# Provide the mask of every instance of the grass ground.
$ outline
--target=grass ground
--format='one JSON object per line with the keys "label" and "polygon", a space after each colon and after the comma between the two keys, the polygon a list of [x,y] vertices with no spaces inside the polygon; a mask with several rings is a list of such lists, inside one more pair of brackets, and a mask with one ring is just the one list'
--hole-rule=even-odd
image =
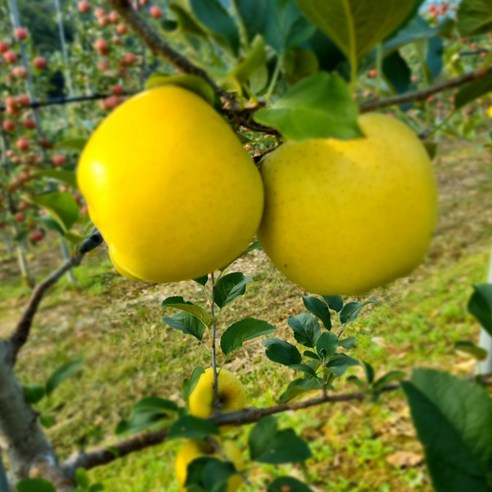
{"label": "grass ground", "polygon": [[[51,372],[64,362],[81,357],[85,360],[83,371],[59,388],[48,401],[43,401],[39,408],[44,414],[55,416],[55,423],[47,430],[62,458],[77,449],[115,442],[114,429],[120,418],[127,416],[133,402],[151,394],[179,400],[181,380],[197,365],[209,365],[209,354],[196,342],[165,326],[161,320],[160,303],[167,295],[183,295],[189,300],[201,301],[201,289],[193,282],[159,286],[130,282],[116,275],[107,259],[105,251],[100,248],[76,270],[77,284],[73,287],[62,280],[45,300],[35,324],[31,338],[19,361],[19,376],[24,384],[43,383]],[[350,327],[350,334],[358,337],[358,347],[352,355],[371,363],[380,374],[392,368],[410,372],[413,367],[429,366],[461,374],[473,372],[474,362],[470,356],[454,351],[454,342],[465,339],[478,340],[479,327],[465,311],[472,284],[485,281],[492,228],[492,153],[489,149],[460,142],[446,145],[446,150],[436,161],[441,193],[441,215],[439,227],[428,259],[412,276],[370,294],[383,302],[378,306],[370,309]],[[348,403],[325,406],[280,417],[281,426],[293,425],[309,442],[314,455],[304,467],[253,467],[250,471],[251,486],[243,488],[244,492],[264,490],[265,477],[286,472],[304,479],[317,491],[429,492],[431,488],[422,460],[422,450],[414,435],[407,408],[401,394],[386,395],[379,403]],[[301,290],[283,279],[261,252],[255,251],[235,264],[233,268],[255,276],[246,296],[236,301],[225,313],[224,324],[248,315],[267,320],[277,326],[278,334],[288,334],[287,317],[302,311]],[[178,490],[173,476],[173,455],[179,443],[173,441],[131,456],[90,472],[91,479],[103,482],[110,492],[174,492]],[[276,367],[267,360],[260,342],[251,342],[226,366],[239,375],[247,388],[251,405],[272,405],[293,375],[288,369]],[[3,249],[0,253],[0,336],[5,336],[13,329],[30,293],[18,284],[15,261],[7,258]],[[31,263],[38,279],[54,268],[57,260],[52,250],[45,249],[37,252]],[[233,436],[241,444],[246,444],[246,432]],[[340,391],[353,388],[340,382]]]}

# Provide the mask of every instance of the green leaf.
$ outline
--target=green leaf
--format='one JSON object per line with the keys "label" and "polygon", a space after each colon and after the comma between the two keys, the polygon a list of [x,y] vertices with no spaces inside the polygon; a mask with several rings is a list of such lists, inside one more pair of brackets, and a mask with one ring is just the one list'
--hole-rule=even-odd
{"label": "green leaf", "polygon": [[205,371],[203,367],[197,367],[193,369],[192,374],[190,378],[185,378],[183,381],[182,391],[183,395],[183,398],[187,403],[190,395],[196,386],[201,376]]}
{"label": "green leaf", "polygon": [[79,371],[84,362],[83,359],[78,359],[64,364],[60,367],[51,375],[46,383],[46,394],[50,395],[59,385]]}
{"label": "green leaf", "polygon": [[78,485],[86,489],[89,487],[90,483],[87,471],[83,468],[78,468],[75,472],[75,480],[77,484]]}
{"label": "green leaf", "polygon": [[361,361],[361,364],[364,370],[368,383],[371,384],[374,382],[375,378],[375,373],[374,369],[371,364],[368,363],[364,361]]}
{"label": "green leaf", "polygon": [[397,50],[390,55],[384,58],[383,63],[383,71],[384,75],[394,92],[401,94],[409,91],[412,85],[411,78],[411,71],[406,61]]}
{"label": "green leaf", "polygon": [[204,286],[207,284],[208,280],[208,275],[205,275],[203,276],[192,280],[195,282],[203,286]]}
{"label": "green leaf", "polygon": [[287,81],[290,85],[295,83],[306,77],[307,77],[318,71],[320,67],[318,59],[315,53],[310,50],[302,48],[295,48],[287,53],[283,60],[283,68]]}
{"label": "green leaf", "polygon": [[311,379],[301,378],[290,382],[285,392],[280,395],[279,399],[279,403],[283,404],[288,402],[297,397],[306,393],[307,392],[315,390],[319,390],[323,388],[322,382],[318,379]]}
{"label": "green leaf", "polygon": [[244,84],[257,72],[265,66],[267,59],[265,45],[265,39],[258,34],[252,42],[250,51],[247,53],[246,57],[239,62],[229,74],[229,76],[235,79],[240,85]]}
{"label": "green leaf", "polygon": [[459,351],[467,353],[473,356],[476,360],[481,361],[487,359],[488,351],[481,347],[470,341],[459,341],[455,343],[454,348]]}
{"label": "green leaf", "polygon": [[317,378],[316,370],[312,367],[308,365],[304,364],[300,363],[302,364],[294,364],[289,366],[289,368],[294,370],[303,372],[303,373],[312,378]]}
{"label": "green leaf", "polygon": [[207,36],[205,31],[193,16],[189,8],[188,2],[180,2],[180,4],[175,3],[180,0],[171,0],[170,10],[176,15],[180,31],[185,35],[200,38],[206,38]]}
{"label": "green leaf", "polygon": [[487,284],[474,285],[474,292],[471,297],[468,304],[468,310],[480,323],[485,330],[492,336],[492,284]]}
{"label": "green leaf", "polygon": [[379,0],[375,2],[371,0],[332,0],[323,2],[318,0],[298,0],[298,5],[308,18],[326,34],[355,65],[378,44],[398,29],[414,10],[417,3],[413,0]]}
{"label": "green leaf", "polygon": [[317,298],[312,296],[303,296],[303,301],[305,308],[321,320],[326,329],[330,330],[332,326],[331,323],[331,315],[327,305],[324,302]]}
{"label": "green leaf", "polygon": [[76,151],[82,151],[86,144],[88,140],[88,138],[68,138],[70,139],[65,139],[60,141],[56,143],[56,147],[59,148]]}
{"label": "green leaf", "polygon": [[307,347],[314,348],[321,333],[321,328],[316,318],[306,313],[300,313],[302,314],[292,317],[291,315],[288,319],[288,324],[294,332],[294,337],[297,342]]}
{"label": "green leaf", "polygon": [[246,341],[251,340],[260,336],[271,334],[275,331],[275,327],[265,321],[252,318],[246,318],[233,324],[226,329],[222,335],[220,344],[223,352],[226,355],[242,347],[242,344]]}
{"label": "green leaf", "polygon": [[238,475],[234,465],[231,461],[211,460],[205,465],[202,471],[203,483],[207,491],[214,492],[228,492],[228,480],[232,475]]}
{"label": "green leaf", "polygon": [[30,202],[42,208],[55,220],[56,220],[65,233],[75,224],[79,216],[79,207],[75,199],[71,193],[67,192],[51,192],[42,195],[34,196],[26,196],[26,199]]}
{"label": "green leaf", "polygon": [[210,84],[201,77],[190,74],[167,75],[155,74],[148,78],[145,84],[145,88],[148,89],[170,85],[181,87],[195,94],[203,99],[212,106],[215,101],[215,93]]}
{"label": "green leaf", "polygon": [[478,98],[492,91],[492,74],[488,74],[480,78],[461,87],[455,97],[455,108],[459,109]]}
{"label": "green leaf", "polygon": [[240,40],[238,28],[234,20],[228,12],[223,6],[219,0],[208,0],[205,2],[202,0],[190,0],[190,5],[196,18],[209,30],[217,41],[224,46],[230,49],[233,54],[238,55]]}
{"label": "green leaf", "polygon": [[215,318],[211,316],[209,312],[200,306],[193,304],[192,302],[186,301],[180,296],[175,296],[167,298],[163,301],[161,305],[163,309],[174,308],[191,314],[201,321],[206,327],[210,327],[216,320]]}
{"label": "green leaf", "polygon": [[349,323],[357,319],[357,318],[364,307],[370,304],[379,304],[378,300],[372,298],[362,303],[354,302],[347,303],[342,309],[340,313],[340,322],[343,324]]}
{"label": "green leaf", "polygon": [[441,29],[431,27],[425,19],[421,16],[417,15],[406,25],[392,37],[384,42],[383,47],[383,51],[386,56],[406,45],[412,43],[419,41],[424,41],[439,35]]}
{"label": "green leaf", "polygon": [[429,369],[418,369],[413,372],[411,382],[403,382],[402,385],[410,405],[411,413],[418,435],[424,446],[427,464],[436,492],[461,492],[469,490],[475,492],[490,492],[492,485],[492,400],[485,388],[456,378],[448,374]]}
{"label": "green leaf", "polygon": [[56,422],[55,418],[53,415],[45,414],[44,413],[40,415],[39,420],[40,424],[44,427],[47,428],[51,428]]}
{"label": "green leaf", "polygon": [[263,341],[262,343],[266,348],[266,354],[268,358],[274,362],[288,366],[294,364],[298,364],[302,361],[302,356],[296,347],[288,342],[277,338],[271,338]]}
{"label": "green leaf", "polygon": [[359,361],[344,354],[337,354],[332,356],[325,365],[326,369],[327,368],[337,376],[339,377],[343,375],[349,367],[354,366],[360,365],[360,361]]}
{"label": "green leaf", "polygon": [[339,342],[340,346],[341,346],[346,349],[352,349],[356,347],[356,339],[353,337],[349,337],[344,339]]}
{"label": "green leaf", "polygon": [[257,456],[260,456],[276,436],[278,429],[276,417],[268,416],[259,420],[254,426],[250,432],[248,439],[249,452],[252,460],[255,460]]}
{"label": "green leaf", "polygon": [[267,492],[312,492],[312,489],[303,483],[296,479],[292,477],[277,477],[274,481],[270,483],[268,487]]}
{"label": "green leaf", "polygon": [[74,171],[64,170],[46,169],[37,171],[32,174],[34,178],[43,177],[57,180],[65,183],[71,186],[75,189],[77,189],[76,175]]}
{"label": "green leaf", "polygon": [[318,72],[302,80],[290,88],[284,96],[275,101],[272,107],[260,109],[254,113],[254,119],[259,123],[267,125],[277,129],[287,140],[301,140],[332,137],[342,139],[350,139],[361,137],[362,133],[357,123],[358,109],[346,82],[336,73]]}
{"label": "green leaf", "polygon": [[261,34],[269,45],[279,54],[284,54],[290,50],[299,46],[309,39],[315,29],[313,25],[303,16],[298,7],[295,0],[235,0],[237,9],[241,17],[250,41],[254,39],[256,35]]}
{"label": "green leaf", "polygon": [[279,464],[304,461],[310,457],[311,453],[308,447],[304,441],[296,435],[293,429],[278,430],[276,420],[272,417],[264,417],[252,429],[249,436],[249,446],[251,459],[260,463]]}
{"label": "green leaf", "polygon": [[470,36],[492,32],[492,3],[488,0],[462,0],[459,4],[457,15],[458,23],[457,23],[461,36]]}
{"label": "green leaf", "polygon": [[97,484],[92,484],[89,488],[88,492],[101,492],[105,490],[104,485],[100,483],[95,483]]}
{"label": "green leaf", "polygon": [[186,334],[192,335],[200,341],[203,339],[203,335],[205,330],[205,325],[195,316],[188,312],[182,312],[170,317],[164,317],[163,320],[166,323],[171,327],[180,331]]}
{"label": "green leaf", "polygon": [[156,430],[162,427],[163,422],[168,420],[169,416],[161,412],[151,411],[142,411],[138,412],[133,412],[128,419],[123,419],[116,425],[115,434],[119,435],[131,433],[140,433],[146,431]]}
{"label": "green leaf", "polygon": [[28,404],[34,405],[40,401],[46,394],[45,386],[37,384],[33,384],[29,385],[23,385],[24,396]]}
{"label": "green leaf", "polygon": [[56,492],[55,487],[51,483],[46,480],[39,478],[30,478],[26,479],[23,479],[17,483],[16,488],[17,492]]}
{"label": "green leaf", "polygon": [[215,424],[208,420],[199,418],[189,415],[178,418],[180,419],[173,423],[169,430],[167,437],[169,439],[180,438],[199,439],[203,439],[211,435],[219,435],[219,429]]}
{"label": "green leaf", "polygon": [[188,464],[185,486],[187,491],[192,492],[227,492],[228,488],[227,482],[229,478],[237,473],[233,464],[229,461],[222,461],[212,456],[200,456]]}
{"label": "green leaf", "polygon": [[252,280],[252,276],[245,276],[240,272],[234,272],[221,277],[216,283],[214,291],[214,301],[216,305],[222,308],[237,298],[245,293],[247,284]]}
{"label": "green leaf", "polygon": [[174,402],[170,400],[159,397],[154,396],[150,396],[142,399],[134,405],[133,410],[134,413],[152,411],[160,412],[165,413],[169,411],[173,412],[177,412],[179,409],[178,405]]}
{"label": "green leaf", "polygon": [[373,385],[373,390],[377,392],[381,391],[383,388],[391,383],[398,382],[402,380],[407,376],[405,372],[401,371],[398,371],[390,371],[379,378]]}
{"label": "green leaf", "polygon": [[318,361],[320,360],[320,357],[314,352],[307,350],[303,352],[303,354],[304,356],[315,360]]}
{"label": "green leaf", "polygon": [[318,354],[322,358],[326,358],[331,356],[335,354],[338,347],[339,341],[337,335],[331,332],[327,333],[326,332],[321,334],[316,343],[316,350]]}
{"label": "green leaf", "polygon": [[427,46],[426,63],[428,71],[429,76],[429,80],[433,80],[441,74],[443,67],[443,59],[444,47],[443,42],[441,38],[436,36],[428,40]]}
{"label": "green leaf", "polygon": [[344,305],[343,297],[339,296],[323,296],[323,298],[328,305],[330,309],[331,309],[337,312],[341,311]]}

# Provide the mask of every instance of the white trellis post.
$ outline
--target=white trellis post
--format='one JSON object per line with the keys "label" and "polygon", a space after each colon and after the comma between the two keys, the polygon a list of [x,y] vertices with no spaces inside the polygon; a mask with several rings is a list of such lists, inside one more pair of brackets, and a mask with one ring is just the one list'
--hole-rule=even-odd
{"label": "white trellis post", "polygon": [[[492,337],[482,328],[479,345],[484,349],[487,350],[488,354],[487,358],[479,362],[477,368],[477,374],[488,374],[492,372]],[[488,280],[487,278],[488,283],[492,283],[492,248],[491,250],[490,261],[489,265]]]}

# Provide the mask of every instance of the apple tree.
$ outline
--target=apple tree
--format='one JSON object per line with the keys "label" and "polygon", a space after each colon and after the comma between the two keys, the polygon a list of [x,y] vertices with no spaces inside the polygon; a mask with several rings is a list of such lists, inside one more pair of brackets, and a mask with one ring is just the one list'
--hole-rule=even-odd
{"label": "apple tree", "polygon": [[[0,343],[0,445],[7,459],[8,477],[0,468],[0,486],[22,492],[103,490],[102,484],[90,484],[86,471],[170,439],[184,442],[175,460],[179,485],[188,491],[234,491],[248,485],[248,469],[229,433],[246,425],[249,463],[278,465],[304,462],[312,455],[308,444],[295,429],[284,427],[275,415],[338,402],[383,399],[385,394],[402,390],[407,398],[435,491],[492,491],[492,402],[488,388],[490,373],[463,380],[441,371],[418,368],[410,375],[397,371],[382,373],[352,352],[357,342],[349,328],[366,307],[378,303],[367,291],[409,273],[424,257],[436,222],[436,187],[430,160],[441,135],[472,135],[483,130],[492,83],[492,8],[488,0],[431,3],[418,0],[205,0],[170,0],[150,5],[147,1],[111,0],[99,3],[83,0],[64,7],[78,16],[72,33],[80,48],[69,54],[64,43],[59,64],[69,93],[45,100],[21,93],[25,79],[43,85],[47,60],[34,57],[34,72],[26,64],[30,31],[20,26],[15,0],[3,11],[13,17],[13,39],[0,42],[0,49],[14,92],[1,108],[2,129],[1,224],[8,223],[22,246],[21,207],[49,214],[42,231],[49,226],[73,246],[63,265],[37,285],[13,333]],[[176,295],[161,300],[166,325],[209,348],[211,366],[190,368],[179,399],[166,395],[146,397],[136,402],[131,413],[119,423],[113,446],[79,451],[61,461],[36,407],[81,366],[77,360],[58,368],[44,385],[20,386],[15,367],[30,334],[39,306],[50,288],[104,241],[116,271],[133,280],[160,282],[189,280],[201,286],[204,301],[195,303]],[[222,312],[237,305],[253,279],[236,268],[235,260],[245,253],[262,247],[278,269],[304,289],[304,311],[288,318],[288,336],[282,336],[270,322],[237,313],[237,321],[226,326]],[[274,407],[250,407],[238,376],[227,368],[243,345],[261,336],[268,362],[288,367],[292,375]],[[72,135],[60,132],[59,148],[70,149],[69,158],[49,148],[41,132],[35,137],[41,153],[28,155],[32,139],[23,132],[41,128],[37,108],[53,103],[68,108],[70,103],[98,99],[102,101],[97,118],[87,110],[67,115],[79,129]],[[476,286],[468,308],[486,332],[492,335],[492,291],[490,283]],[[268,492],[317,490],[304,480],[284,474],[262,484]],[[483,359],[485,351],[471,342],[464,342],[468,351]],[[342,381],[356,386],[353,392],[339,392]],[[33,189],[21,189],[21,174],[31,184]],[[86,199],[90,220],[78,207]],[[76,90],[92,93],[78,98]],[[356,302],[341,295],[358,295]],[[18,169],[35,163],[36,169]]]}

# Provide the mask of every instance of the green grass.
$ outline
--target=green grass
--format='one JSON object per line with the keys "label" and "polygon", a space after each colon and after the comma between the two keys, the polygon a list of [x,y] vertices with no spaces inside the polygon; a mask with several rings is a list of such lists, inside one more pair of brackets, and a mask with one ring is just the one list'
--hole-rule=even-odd
{"label": "green grass", "polygon": [[[44,301],[29,341],[19,360],[19,377],[23,383],[43,383],[56,368],[71,359],[84,357],[84,369],[57,389],[49,401],[42,401],[38,409],[45,414],[56,416],[56,423],[47,431],[62,459],[77,449],[111,444],[117,440],[114,429],[119,420],[128,415],[133,403],[145,396],[154,394],[179,401],[182,378],[190,376],[193,366],[210,365],[208,352],[193,339],[185,337],[163,324],[160,303],[168,295],[180,295],[197,302],[203,302],[201,288],[191,281],[168,286],[129,282],[114,273],[103,248],[88,256],[76,272],[77,284],[71,287],[64,278]],[[412,276],[370,294],[383,302],[378,306],[369,308],[348,330],[347,335],[357,335],[358,347],[350,354],[371,363],[379,375],[394,368],[410,373],[413,367],[430,366],[462,375],[472,372],[474,362],[469,355],[456,352],[453,347],[457,340],[478,340],[479,326],[465,311],[472,284],[484,281],[487,269],[492,205],[491,152],[476,154],[474,148],[462,144],[449,147],[449,153],[438,162],[441,190],[441,221],[429,258]],[[378,403],[342,403],[283,415],[279,418],[281,427],[292,426],[310,443],[313,454],[305,469],[295,466],[252,466],[249,472],[251,486],[244,486],[241,492],[264,490],[265,479],[287,472],[306,481],[317,491],[356,492],[429,492],[431,488],[423,465],[401,468],[388,462],[388,458],[400,451],[421,455],[422,449],[415,437],[405,402],[400,394],[385,395]],[[222,328],[243,316],[254,316],[277,325],[277,336],[289,336],[287,317],[303,311],[300,289],[284,280],[261,253],[254,252],[235,263],[234,268],[255,276],[244,297],[234,302],[223,314]],[[169,442],[90,471],[91,480],[104,482],[108,491],[129,492],[177,492],[173,471],[173,455],[180,442]],[[272,405],[294,376],[293,372],[268,362],[260,342],[250,342],[226,366],[238,374],[248,390],[251,405]],[[0,258],[0,334],[6,335],[15,325],[29,292],[18,283],[14,261]],[[46,246],[35,254],[33,264],[38,279],[60,263],[57,251]],[[233,436],[246,452],[247,430]],[[353,391],[355,386],[340,381],[336,386],[339,391]],[[361,375],[360,369],[353,368],[349,373]]]}

